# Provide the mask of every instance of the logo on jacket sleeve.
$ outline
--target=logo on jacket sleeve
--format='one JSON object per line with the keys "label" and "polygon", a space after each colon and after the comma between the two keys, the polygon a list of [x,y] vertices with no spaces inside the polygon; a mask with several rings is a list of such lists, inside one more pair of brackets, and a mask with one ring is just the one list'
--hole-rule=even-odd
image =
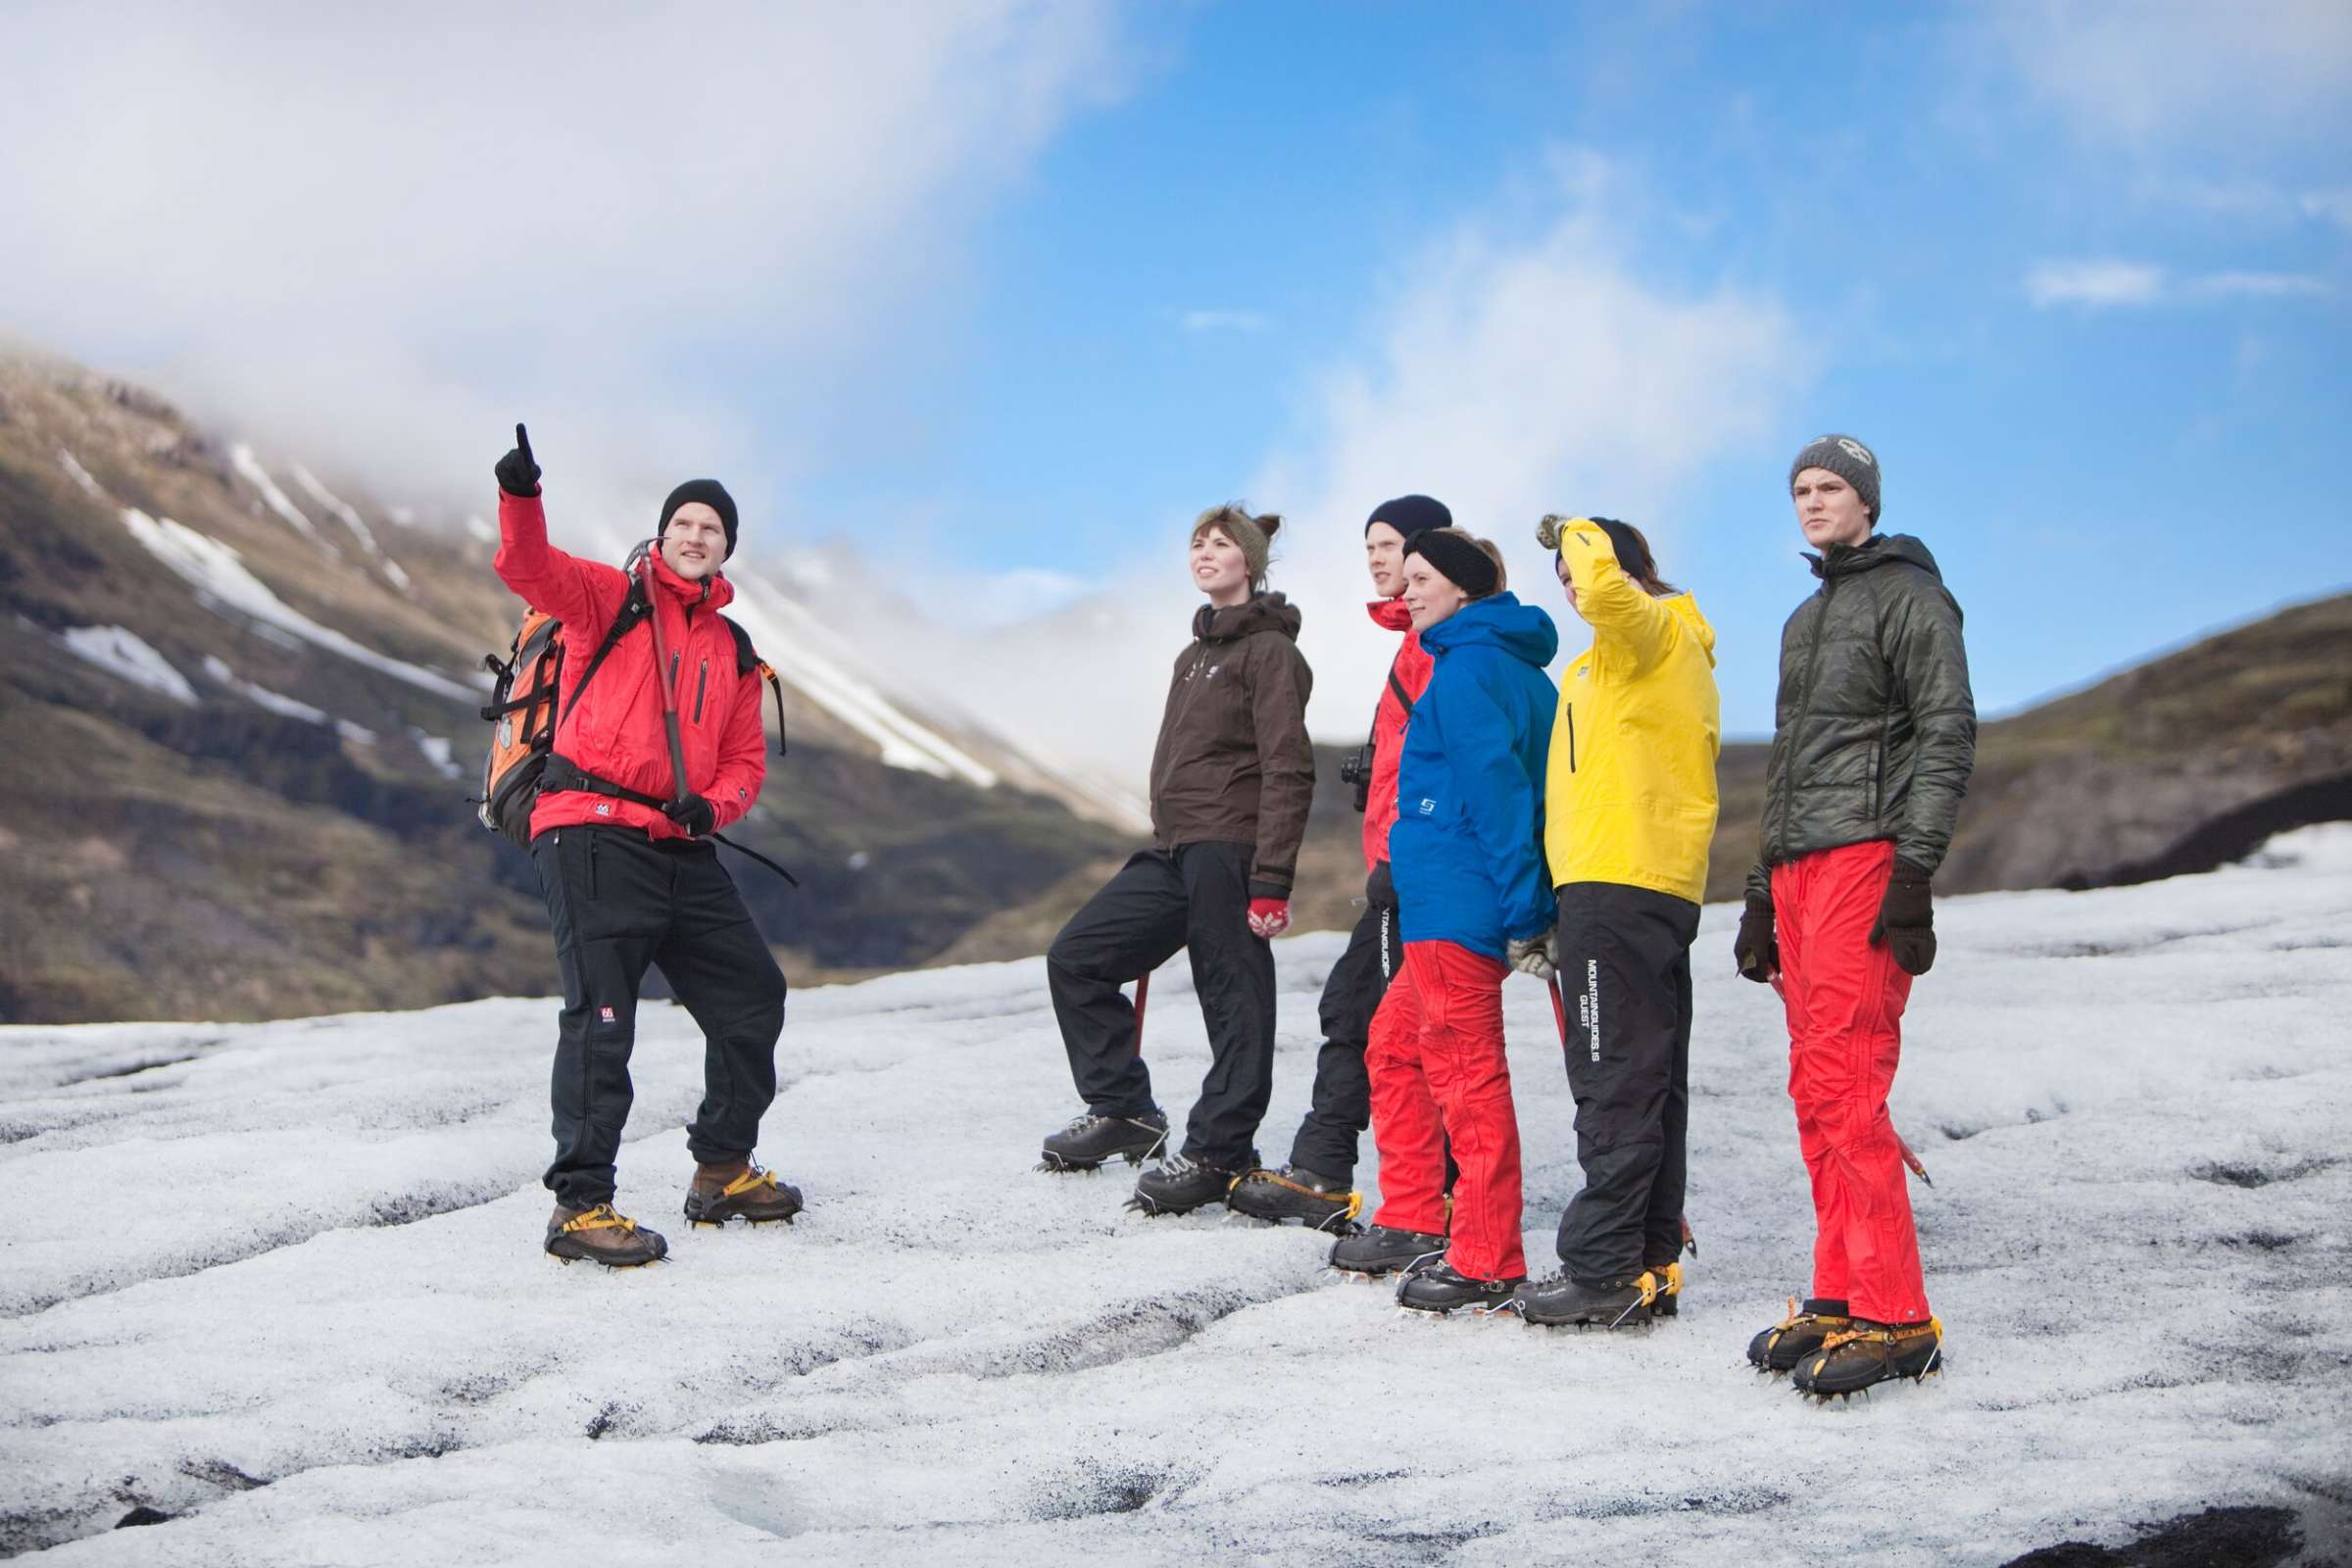
{"label": "logo on jacket sleeve", "polygon": [[1433,814],[1437,808],[1437,803],[1434,799],[1424,798],[1418,802],[1418,813],[1425,816]]}

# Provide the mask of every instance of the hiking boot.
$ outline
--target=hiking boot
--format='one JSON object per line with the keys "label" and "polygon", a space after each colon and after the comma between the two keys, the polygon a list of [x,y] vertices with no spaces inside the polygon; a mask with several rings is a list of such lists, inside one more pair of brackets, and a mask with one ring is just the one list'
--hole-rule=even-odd
{"label": "hiking boot", "polygon": [[1679,1317],[1679,1298],[1685,1281],[1680,1262],[1647,1265],[1646,1272],[1652,1276],[1655,1286],[1655,1297],[1648,1306],[1651,1319]]}
{"label": "hiking boot", "polygon": [[684,1201],[684,1213],[692,1225],[723,1226],[728,1220],[740,1218],[754,1225],[782,1221],[788,1223],[805,1207],[799,1189],[778,1181],[774,1174],[748,1161],[718,1165],[700,1165]]}
{"label": "hiking boot", "polygon": [[1386,1275],[1408,1268],[1419,1260],[1441,1258],[1449,1242],[1446,1236],[1371,1225],[1359,1234],[1343,1238],[1333,1247],[1329,1260],[1330,1266],[1343,1272],[1368,1278]]}
{"label": "hiking boot", "polygon": [[[1168,1155],[1142,1176],[1127,1206],[1151,1215],[1183,1214],[1225,1198],[1240,1176],[1238,1171],[1193,1159],[1179,1153]],[[1254,1163],[1254,1150],[1250,1157]]]}
{"label": "hiking boot", "polygon": [[1648,1324],[1658,1297],[1657,1277],[1648,1271],[1632,1278],[1599,1283],[1579,1282],[1561,1274],[1544,1282],[1522,1285],[1515,1296],[1522,1317],[1529,1323],[1549,1326],[1596,1326],[1606,1328],[1634,1327]]}
{"label": "hiking boot", "polygon": [[1800,1305],[1790,1298],[1788,1316],[1780,1323],[1753,1336],[1747,1350],[1747,1357],[1757,1369],[1773,1373],[1789,1372],[1797,1362],[1821,1348],[1830,1335],[1849,1329],[1848,1303],[1843,1299],[1808,1298]]}
{"label": "hiking boot", "polygon": [[1917,1381],[1942,1368],[1940,1320],[1932,1318],[1923,1323],[1892,1325],[1853,1318],[1848,1327],[1830,1334],[1821,1346],[1794,1365],[1790,1381],[1799,1392],[1819,1399],[1846,1396],[1890,1379],[1905,1378]]}
{"label": "hiking boot", "polygon": [[609,1201],[583,1211],[557,1206],[547,1228],[544,1250],[564,1263],[577,1259],[591,1260],[612,1268],[635,1268],[666,1257],[666,1240],[659,1233],[639,1227],[636,1222],[618,1214]]}
{"label": "hiking boot", "polygon": [[1227,1207],[1250,1217],[1270,1221],[1296,1219],[1316,1230],[1338,1232],[1356,1216],[1361,1200],[1347,1178],[1327,1177],[1302,1167],[1287,1165],[1278,1170],[1254,1169],[1246,1173],[1227,1196]]}
{"label": "hiking boot", "polygon": [[1085,1112],[1043,1141],[1040,1169],[1060,1172],[1095,1171],[1109,1158],[1122,1156],[1137,1165],[1159,1152],[1167,1141],[1168,1125],[1164,1113],[1155,1108],[1130,1118]]}
{"label": "hiking boot", "polygon": [[1461,1274],[1442,1258],[1416,1269],[1409,1270],[1399,1284],[1396,1297],[1398,1306],[1411,1310],[1443,1314],[1461,1309],[1485,1314],[1510,1305],[1523,1279],[1478,1280]]}

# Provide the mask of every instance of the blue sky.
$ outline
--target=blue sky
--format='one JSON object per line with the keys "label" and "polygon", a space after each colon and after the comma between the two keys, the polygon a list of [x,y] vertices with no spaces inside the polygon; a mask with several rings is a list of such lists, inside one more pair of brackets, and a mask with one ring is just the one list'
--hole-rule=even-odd
{"label": "blue sky", "polygon": [[[1182,641],[1181,532],[1200,506],[1241,494],[1293,519],[1276,581],[1307,604],[1320,733],[1353,731],[1383,647],[1353,616],[1362,514],[1387,493],[1427,488],[1507,546],[1528,597],[1555,602],[1529,531],[1542,511],[1606,512],[1642,523],[1719,627],[1727,730],[1768,730],[1777,625],[1809,585],[1783,489],[1788,456],[1826,428],[1870,440],[1886,469],[1886,526],[1927,540],[1966,608],[1981,705],[2003,711],[2213,626],[2352,583],[2344,428],[2352,412],[2352,13],[2333,0],[2264,0],[2234,8],[2030,0],[1981,6],[1108,6],[1082,0],[941,0],[905,17],[707,7],[694,25],[550,8],[393,22],[235,7],[196,27],[168,8],[25,8],[1,26],[41,70],[0,127],[49,142],[54,157],[0,175],[0,198],[28,218],[0,253],[15,285],[2,324],[341,456],[379,483],[470,485],[495,455],[507,410],[527,410],[551,470],[634,498],[687,467],[728,474],[778,553],[829,536],[851,539],[943,619],[990,625],[1089,590],[1133,603],[1134,661],[1100,661],[1131,684]],[[1153,710],[1157,693],[1103,685],[1079,703]]]}

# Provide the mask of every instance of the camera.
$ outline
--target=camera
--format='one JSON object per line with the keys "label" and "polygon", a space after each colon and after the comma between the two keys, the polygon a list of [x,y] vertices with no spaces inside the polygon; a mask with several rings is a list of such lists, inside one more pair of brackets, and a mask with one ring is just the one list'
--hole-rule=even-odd
{"label": "camera", "polygon": [[1341,760],[1340,774],[1341,783],[1352,786],[1352,808],[1359,813],[1367,811],[1374,761],[1374,746],[1368,742],[1348,754]]}

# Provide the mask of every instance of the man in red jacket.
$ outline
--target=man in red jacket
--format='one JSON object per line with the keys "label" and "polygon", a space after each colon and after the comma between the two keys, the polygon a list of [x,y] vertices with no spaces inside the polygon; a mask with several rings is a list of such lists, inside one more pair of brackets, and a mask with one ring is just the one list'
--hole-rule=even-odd
{"label": "man in red jacket", "polygon": [[1410,539],[1426,529],[1451,527],[1450,512],[1443,503],[1417,493],[1386,501],[1372,511],[1364,531],[1367,564],[1378,598],[1366,607],[1376,625],[1404,634],[1376,706],[1362,805],[1365,815],[1362,843],[1369,874],[1365,908],[1320,998],[1323,1035],[1308,1110],[1296,1137],[1290,1162],[1277,1170],[1251,1170],[1228,1194],[1228,1207],[1265,1220],[1299,1219],[1316,1229],[1340,1230],[1354,1211],[1352,1181],[1360,1136],[1369,1125],[1369,1086],[1364,1060],[1370,1022],[1402,957],[1386,845],[1396,814],[1398,763],[1410,708],[1429,681],[1433,661],[1422,649],[1402,604],[1404,549]]}
{"label": "man in red jacket", "polygon": [[[698,1167],[684,1204],[694,1223],[788,1219],[802,1207],[800,1194],[752,1162],[759,1122],[775,1095],[774,1048],[784,1020],[786,982],[708,837],[750,811],[766,768],[757,662],[741,633],[718,613],[734,595],[720,568],[738,539],[735,503],[714,479],[690,480],[669,495],[637,587],[628,572],[567,554],[549,544],[536,464],[520,425],[517,447],[501,460],[499,577],[530,605],[563,622],[566,647],[552,752],[532,817],[530,852],[548,902],[564,995],[552,1086],[556,1155],[543,1180],[557,1198],[544,1248],[552,1255],[628,1267],[666,1256],[666,1240],[614,1210],[614,1163],[633,1096],[628,1069],[640,984],[655,963],[706,1036],[706,1094],[687,1133]],[[663,682],[673,683],[683,778],[677,778],[662,706]],[[590,681],[591,655],[621,615],[628,617]],[[669,669],[658,668],[656,630]]]}

